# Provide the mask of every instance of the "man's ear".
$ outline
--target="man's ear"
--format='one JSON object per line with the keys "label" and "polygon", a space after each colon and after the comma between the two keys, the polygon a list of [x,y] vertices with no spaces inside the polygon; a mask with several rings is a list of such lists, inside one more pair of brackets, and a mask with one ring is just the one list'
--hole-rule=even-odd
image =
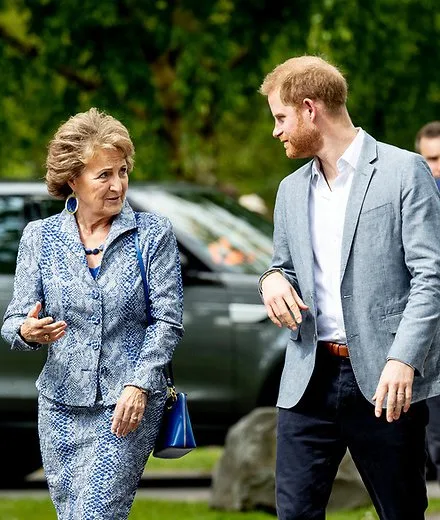
{"label": "man's ear", "polygon": [[316,118],[316,108],[317,110],[316,104],[313,100],[309,98],[305,98],[302,103],[303,107],[304,110],[307,111],[308,117],[312,123],[313,122],[314,122]]}

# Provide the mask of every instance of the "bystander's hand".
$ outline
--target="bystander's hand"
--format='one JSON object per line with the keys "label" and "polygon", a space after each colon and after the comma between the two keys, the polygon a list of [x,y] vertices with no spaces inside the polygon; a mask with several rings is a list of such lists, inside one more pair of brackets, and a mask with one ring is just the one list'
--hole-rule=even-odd
{"label": "bystander's hand", "polygon": [[147,402],[147,396],[144,391],[134,386],[126,386],[122,392],[117,402],[112,418],[111,432],[119,437],[123,437],[132,431],[136,430],[140,423],[143,417]]}
{"label": "bystander's hand", "polygon": [[41,303],[37,302],[33,308],[29,312],[26,319],[20,327],[20,335],[26,342],[44,344],[52,343],[64,336],[67,325],[64,321],[57,321],[56,323],[52,317],[47,317],[40,319],[38,317],[42,307]]}
{"label": "bystander's hand", "polygon": [[399,419],[402,412],[406,413],[410,409],[412,394],[412,388],[414,377],[414,369],[410,366],[398,360],[388,360],[383,370],[375,393],[373,399],[375,402],[375,413],[376,417],[381,417],[384,402],[387,398],[386,414],[386,418],[389,423]]}
{"label": "bystander's hand", "polygon": [[301,310],[308,310],[308,306],[306,306],[295,290],[282,274],[278,272],[273,272],[264,278],[261,286],[263,299],[268,315],[272,322],[280,328],[284,326],[295,331],[302,320],[301,314]]}

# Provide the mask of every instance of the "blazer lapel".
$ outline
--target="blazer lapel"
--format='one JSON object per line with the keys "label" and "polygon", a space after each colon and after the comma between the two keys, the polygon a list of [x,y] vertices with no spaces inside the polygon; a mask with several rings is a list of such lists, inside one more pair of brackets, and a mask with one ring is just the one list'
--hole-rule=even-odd
{"label": "blazer lapel", "polygon": [[64,209],[59,215],[59,228],[58,232],[60,240],[67,246],[69,253],[78,259],[82,264],[87,265],[84,249],[80,238],[77,224],[74,215],[70,214]]}
{"label": "blazer lapel", "polygon": [[364,199],[372,176],[376,168],[372,163],[377,159],[377,142],[369,134],[365,133],[364,142],[356,171],[355,171],[346,210],[343,234],[341,256],[341,275],[340,280],[342,281],[344,275],[352,245],[353,240]]}
{"label": "blazer lapel", "polygon": [[135,217],[134,212],[130,206],[127,201],[125,201],[121,211],[115,218],[112,223],[111,228],[106,240],[104,248],[104,256],[105,254],[105,250],[122,234],[137,227],[136,221]]}
{"label": "blazer lapel", "polygon": [[[302,260],[302,265],[304,279],[312,294],[314,293],[314,277],[313,273],[314,263],[310,226],[309,205],[310,191],[312,175],[312,162],[310,162],[308,168],[301,175],[300,179],[296,185],[295,190],[292,195],[294,199],[288,207],[292,212],[292,218],[289,218],[289,210],[287,216],[290,222],[296,222],[297,229],[294,232],[295,242],[294,246],[298,251]],[[294,213],[298,218],[293,218]]]}

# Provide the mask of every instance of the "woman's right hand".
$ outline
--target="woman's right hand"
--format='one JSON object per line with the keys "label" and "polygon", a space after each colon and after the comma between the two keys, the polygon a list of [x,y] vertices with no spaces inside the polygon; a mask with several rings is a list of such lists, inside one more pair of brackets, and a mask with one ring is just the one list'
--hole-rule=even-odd
{"label": "woman's right hand", "polygon": [[29,312],[26,319],[20,327],[20,335],[26,342],[31,343],[47,344],[52,343],[64,336],[67,325],[64,321],[60,321],[54,322],[53,317],[46,317],[41,319],[37,318],[42,307],[41,303],[37,302],[33,308]]}

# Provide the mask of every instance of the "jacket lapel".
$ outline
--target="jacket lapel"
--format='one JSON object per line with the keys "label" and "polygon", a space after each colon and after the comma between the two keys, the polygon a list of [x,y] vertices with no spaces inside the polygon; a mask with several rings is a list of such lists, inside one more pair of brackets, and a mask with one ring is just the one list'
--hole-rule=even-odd
{"label": "jacket lapel", "polygon": [[341,282],[344,275],[352,245],[353,240],[364,199],[372,176],[376,168],[372,163],[377,159],[377,143],[375,139],[365,132],[364,142],[356,171],[355,171],[346,210],[343,234],[341,256]]}
{"label": "jacket lapel", "polygon": [[295,187],[293,204],[287,206],[304,220],[299,221],[291,217],[290,222],[295,222],[299,229],[294,234],[296,241],[294,247],[299,251],[303,266],[303,275],[306,283],[306,287],[310,289],[312,294],[314,293],[314,277],[313,273],[314,263],[310,226],[309,205],[310,191],[312,175],[312,163],[311,161],[305,171],[301,173],[301,177]]}
{"label": "jacket lapel", "polygon": [[70,254],[77,258],[82,264],[87,265],[86,257],[79,233],[78,227],[74,215],[70,214],[64,209],[59,216],[59,228],[58,232],[60,240],[66,245]]}
{"label": "jacket lapel", "polygon": [[119,236],[128,231],[135,229],[137,226],[134,212],[126,200],[121,211],[118,215],[117,215],[112,223],[112,225],[104,246],[104,254],[105,256],[105,251]]}

